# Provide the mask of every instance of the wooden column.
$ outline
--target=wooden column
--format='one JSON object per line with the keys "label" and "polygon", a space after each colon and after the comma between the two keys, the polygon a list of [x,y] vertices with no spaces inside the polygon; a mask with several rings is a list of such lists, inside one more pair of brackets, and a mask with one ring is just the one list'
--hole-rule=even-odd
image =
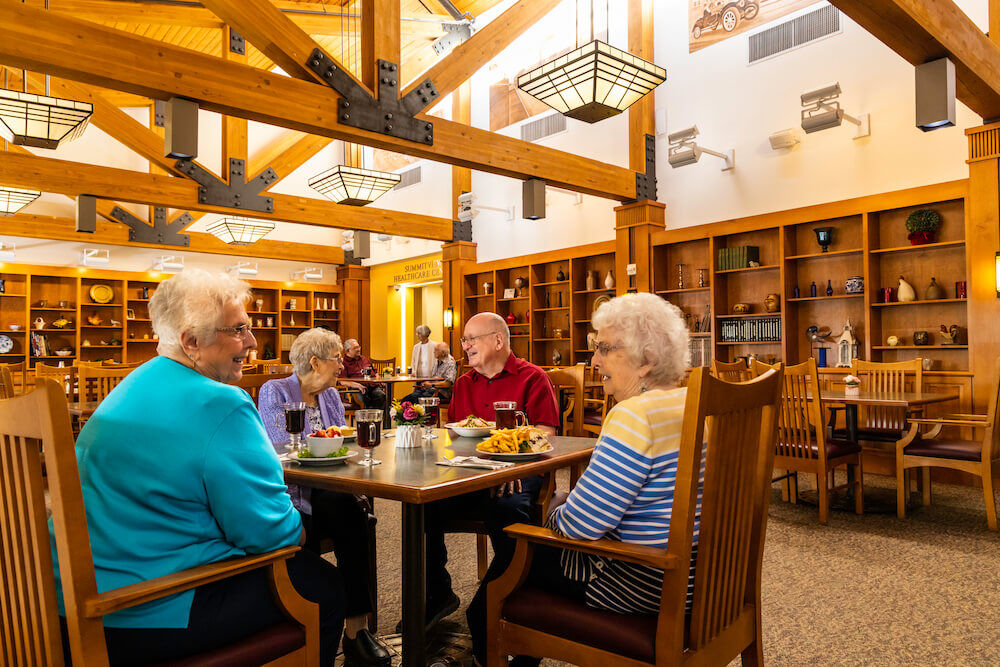
{"label": "wooden column", "polygon": [[[248,158],[248,124],[246,119],[226,115],[222,115],[222,158],[221,173],[225,179],[229,173],[229,158],[242,159],[246,165]],[[245,54],[238,54],[230,51],[231,29],[228,25],[222,28],[221,50],[223,59],[237,63],[246,64],[247,58]]]}
{"label": "wooden column", "polygon": [[[614,208],[616,215],[616,262],[615,267],[617,290],[618,295],[626,294],[630,289],[642,292],[653,292],[653,277],[651,269],[652,234],[665,228],[665,205],[656,201],[646,200]],[[628,264],[636,264],[637,274],[633,277],[627,275]]]}
{"label": "wooden column", "polygon": [[1000,319],[1000,299],[996,297],[995,253],[1000,247],[1000,143],[1000,123],[966,129],[969,140],[969,191],[966,203],[966,251],[969,274],[967,278],[968,300],[968,336],[970,369],[973,373],[973,403],[976,412],[985,413],[987,409],[985,402],[998,378],[993,377],[995,360],[1000,354],[1000,335],[996,326]]}
{"label": "wooden column", "polygon": [[[645,135],[655,135],[654,94],[651,92],[628,108],[629,146],[629,168],[635,171],[646,172]],[[629,52],[650,62],[654,60],[653,0],[628,0],[628,38]]]}
{"label": "wooden column", "polygon": [[370,296],[370,273],[368,267],[353,265],[338,268],[338,281],[342,287],[341,302],[339,306],[341,313],[341,329],[340,333],[342,340],[353,338],[358,340],[363,350],[370,350],[371,337],[370,318],[371,301]]}
{"label": "wooden column", "polygon": [[458,360],[462,357],[459,339],[462,335],[464,324],[462,318],[464,310],[463,305],[463,279],[467,269],[477,261],[477,244],[471,242],[457,241],[442,245],[442,275],[443,305],[445,309],[452,308],[454,312],[454,327],[450,330],[444,328],[442,338],[451,348],[453,356]]}

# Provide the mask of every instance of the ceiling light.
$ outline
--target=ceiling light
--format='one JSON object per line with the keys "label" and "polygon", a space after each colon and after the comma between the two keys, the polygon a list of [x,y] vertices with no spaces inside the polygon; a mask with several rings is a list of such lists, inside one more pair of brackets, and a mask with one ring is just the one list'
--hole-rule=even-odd
{"label": "ceiling light", "polygon": [[309,180],[308,185],[330,199],[340,204],[359,206],[363,206],[376,200],[400,181],[398,174],[342,165],[338,165],[321,173]]}
{"label": "ceiling light", "polygon": [[956,119],[956,79],[954,63],[945,57],[915,67],[915,96],[916,126],[924,132],[955,125]]}
{"label": "ceiling light", "polygon": [[290,272],[290,279],[294,281],[317,282],[322,280],[322,270],[314,267],[308,267],[298,271]]}
{"label": "ceiling light", "polygon": [[[0,261],[12,261],[15,259],[16,249],[16,244],[13,242],[0,242]],[[1000,296],[999,292],[997,296]]]}
{"label": "ceiling light", "polygon": [[259,272],[258,263],[249,261],[247,262],[239,262],[233,265],[228,265],[226,269],[228,273],[235,274],[239,276],[257,276]]}
{"label": "ceiling light", "polygon": [[0,216],[9,216],[21,210],[40,196],[40,191],[2,186],[0,186]]}
{"label": "ceiling light", "polygon": [[518,88],[567,116],[589,123],[593,123],[618,114],[646,95],[666,79],[666,70],[599,40],[595,40],[579,48],[544,64],[518,77],[517,82]]}
{"label": "ceiling light", "polygon": [[184,256],[161,256],[156,259],[153,265],[153,270],[156,271],[175,273],[181,272],[184,268]]}
{"label": "ceiling light", "polygon": [[0,89],[0,136],[14,144],[38,148],[55,149],[62,143],[78,138],[84,132],[94,107],[88,103],[4,89]]}
{"label": "ceiling light", "polygon": [[251,245],[273,231],[276,225],[272,222],[234,216],[222,218],[207,228],[207,231],[226,243],[232,245]]}
{"label": "ceiling light", "polygon": [[720,170],[726,171],[734,168],[735,151],[719,152],[702,147],[695,142],[695,138],[700,134],[696,125],[683,130],[669,134],[668,139],[669,144],[668,155],[668,161],[672,168],[682,167],[698,162],[702,154],[707,154],[724,159],[724,164]]}
{"label": "ceiling light", "polygon": [[110,259],[110,254],[107,249],[84,248],[81,253],[80,264],[84,266],[92,267],[101,266],[108,266]]}
{"label": "ceiling light", "polygon": [[841,108],[838,99],[842,92],[838,81],[815,90],[804,93],[800,96],[802,108],[801,113],[801,127],[807,133],[811,133],[840,126],[843,120],[853,123],[858,127],[854,139],[862,138],[870,135],[870,114],[865,114],[855,117],[848,114]]}

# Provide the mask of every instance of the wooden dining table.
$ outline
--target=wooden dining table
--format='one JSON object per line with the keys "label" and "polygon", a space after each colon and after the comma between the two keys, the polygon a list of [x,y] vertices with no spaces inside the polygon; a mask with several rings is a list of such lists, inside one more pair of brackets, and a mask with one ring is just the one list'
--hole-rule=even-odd
{"label": "wooden dining table", "polygon": [[383,463],[370,468],[356,464],[362,454],[341,465],[309,466],[290,461],[283,462],[286,483],[398,501],[402,503],[401,557],[402,563],[402,632],[403,666],[425,667],[425,560],[424,505],[430,502],[498,486],[502,483],[536,475],[553,473],[557,470],[585,463],[591,456],[596,440],[591,438],[549,436],[553,449],[536,460],[518,463],[505,469],[493,470],[436,465],[444,457],[480,455],[475,448],[484,438],[460,438],[448,429],[435,429],[436,439],[425,441],[421,448],[395,449],[393,438],[384,435],[380,447],[374,451]]}
{"label": "wooden dining table", "polygon": [[388,386],[385,392],[385,400],[383,412],[383,428],[387,429],[391,428],[390,413],[391,404],[393,399],[393,393],[392,389],[394,384],[411,382],[415,383],[431,381],[440,381],[445,378],[439,377],[419,377],[412,375],[404,375],[382,376],[373,375],[372,377],[356,376],[338,378],[338,380],[354,382],[364,385],[386,384]]}

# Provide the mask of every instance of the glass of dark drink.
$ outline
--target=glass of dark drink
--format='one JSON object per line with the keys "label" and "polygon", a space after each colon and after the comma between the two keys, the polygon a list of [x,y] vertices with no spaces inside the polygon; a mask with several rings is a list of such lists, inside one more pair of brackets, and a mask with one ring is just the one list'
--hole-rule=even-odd
{"label": "glass of dark drink", "polygon": [[497,401],[493,403],[495,414],[496,429],[506,429],[526,425],[528,421],[525,413],[517,410],[517,403],[514,401]]}
{"label": "glass of dark drink", "polygon": [[382,463],[372,458],[372,450],[380,444],[381,438],[382,410],[367,409],[355,411],[356,436],[358,444],[365,452],[364,459],[358,464],[369,467]]}
{"label": "glass of dark drink", "polygon": [[435,396],[423,397],[419,398],[419,404],[423,407],[425,412],[424,431],[423,438],[429,440],[437,437],[433,432],[434,428],[438,427],[439,415],[440,398]]}
{"label": "glass of dark drink", "polygon": [[290,441],[289,448],[292,451],[297,451],[301,446],[301,435],[306,426],[305,421],[305,412],[306,406],[304,402],[287,402],[283,404],[284,413],[277,416],[276,423],[279,427],[283,425],[277,420],[284,419],[284,427],[289,436]]}

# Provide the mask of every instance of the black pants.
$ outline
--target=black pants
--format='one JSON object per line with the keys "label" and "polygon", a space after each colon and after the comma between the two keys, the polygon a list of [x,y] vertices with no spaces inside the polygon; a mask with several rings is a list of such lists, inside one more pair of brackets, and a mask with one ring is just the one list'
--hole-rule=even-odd
{"label": "black pants", "polygon": [[[140,665],[176,659],[228,645],[287,620],[271,598],[267,567],[195,588],[187,629],[139,628],[104,628],[111,665]],[[303,550],[286,562],[292,585],[305,598],[320,605],[320,655],[322,665],[333,665],[342,634],[345,615],[342,577],[339,569],[313,553]],[[68,643],[63,619],[63,639],[65,655],[69,656]]]}
{"label": "black pants", "polygon": [[362,397],[365,408],[374,409],[384,409],[386,394],[384,389],[379,385],[371,385],[362,392]]}
{"label": "black pants", "polygon": [[[562,549],[535,545],[528,576],[524,585],[549,591],[577,602],[584,602],[587,583],[570,580],[564,575],[559,560]],[[492,580],[488,575],[480,585],[467,610],[467,618],[473,643],[474,655],[481,665],[486,665],[486,609],[487,583]],[[538,660],[526,659],[522,657],[516,661],[518,665],[538,664]],[[496,573],[495,579],[501,575],[503,571]]]}
{"label": "black pants", "polygon": [[331,539],[338,566],[343,575],[342,579],[346,601],[345,616],[349,618],[369,613],[375,608],[371,587],[370,547],[368,529],[369,513],[362,500],[351,494],[317,489],[311,489],[312,516],[302,515],[307,537],[305,548],[317,554],[321,553],[321,541],[325,538]]}
{"label": "black pants", "polygon": [[488,489],[430,503],[425,508],[427,591],[428,600],[439,599],[451,592],[451,577],[447,570],[447,551],[444,538],[443,523],[452,519],[485,521],[495,554],[483,582],[493,580],[505,570],[513,556],[515,541],[504,533],[504,527],[517,523],[528,523],[532,521],[531,508],[537,498],[542,482],[541,476],[522,479],[522,492],[503,497],[491,497]]}

